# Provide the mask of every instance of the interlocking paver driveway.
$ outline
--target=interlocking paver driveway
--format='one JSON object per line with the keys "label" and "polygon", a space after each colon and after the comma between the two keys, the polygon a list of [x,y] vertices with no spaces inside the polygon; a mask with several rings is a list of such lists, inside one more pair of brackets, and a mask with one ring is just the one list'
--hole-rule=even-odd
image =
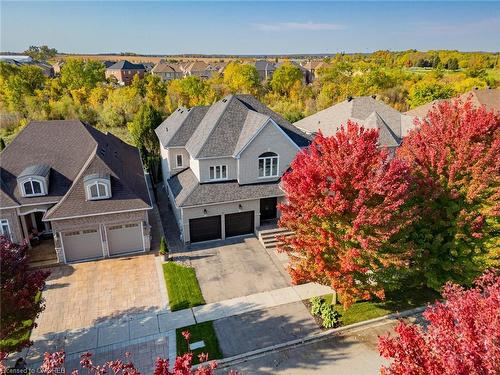
{"label": "interlocking paver driveway", "polygon": [[53,268],[42,296],[46,299],[46,308],[37,320],[38,326],[33,332],[32,336],[36,337],[48,333],[57,333],[87,327],[128,314],[138,314],[150,312],[160,308],[162,303],[159,286],[159,281],[153,254],[135,256],[110,259],[76,264]]}

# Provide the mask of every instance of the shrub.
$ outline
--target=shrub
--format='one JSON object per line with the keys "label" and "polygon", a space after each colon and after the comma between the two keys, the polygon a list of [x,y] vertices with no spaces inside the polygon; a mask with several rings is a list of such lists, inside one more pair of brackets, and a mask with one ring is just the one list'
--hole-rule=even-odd
{"label": "shrub", "polygon": [[159,254],[162,255],[167,255],[169,251],[168,250],[168,249],[164,235],[163,237],[162,235],[160,243],[160,247]]}
{"label": "shrub", "polygon": [[315,316],[320,316],[322,320],[322,326],[326,328],[332,328],[340,326],[340,320],[341,314],[335,310],[334,306],[326,301],[323,297],[313,297],[310,299],[311,307],[311,314]]}
{"label": "shrub", "polygon": [[311,307],[311,314],[314,315],[320,315],[321,313],[321,309],[325,301],[322,297],[313,297],[310,299]]}
{"label": "shrub", "polygon": [[323,327],[327,328],[331,328],[338,327],[340,324],[340,319],[341,315],[334,309],[333,305],[328,304],[324,304],[321,308],[321,317],[323,321]]}

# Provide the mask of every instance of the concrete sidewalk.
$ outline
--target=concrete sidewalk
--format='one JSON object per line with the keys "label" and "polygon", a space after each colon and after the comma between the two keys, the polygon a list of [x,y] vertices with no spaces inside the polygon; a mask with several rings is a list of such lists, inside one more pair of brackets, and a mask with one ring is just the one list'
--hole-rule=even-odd
{"label": "concrete sidewalk", "polygon": [[204,322],[228,317],[253,311],[265,309],[311,298],[312,297],[332,293],[332,289],[328,287],[314,283],[306,284],[288,287],[265,292],[258,293],[242,297],[239,297],[192,308],[194,316],[197,322]]}
{"label": "concrete sidewalk", "polygon": [[114,320],[97,324],[89,328],[66,331],[60,333],[43,335],[34,338],[34,345],[26,350],[21,354],[31,363],[36,363],[42,360],[44,352],[64,349],[69,357],[76,356],[88,351],[93,352],[99,352],[123,348],[124,352],[129,345],[143,341],[152,340],[171,335],[174,337],[173,345],[169,345],[169,351],[175,352],[175,329],[202,322],[224,318],[299,301],[315,296],[323,295],[332,292],[330,288],[318,284],[310,283],[228,300],[173,312],[166,309],[159,309],[154,312],[124,316]]}

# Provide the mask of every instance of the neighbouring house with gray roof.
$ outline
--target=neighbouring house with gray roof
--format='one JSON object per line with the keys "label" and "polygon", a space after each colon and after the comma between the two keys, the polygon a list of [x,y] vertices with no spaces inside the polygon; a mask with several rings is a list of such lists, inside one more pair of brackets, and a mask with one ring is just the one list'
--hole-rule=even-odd
{"label": "neighbouring house with gray roof", "polygon": [[39,242],[52,244],[53,258],[62,263],[107,257],[150,250],[150,229],[147,211],[152,208],[141,160],[137,149],[123,142],[111,134],[105,134],[92,127],[77,120],[31,121],[1,153],[0,235],[8,236],[12,241],[18,243],[26,241],[34,247],[29,251],[36,257]]}
{"label": "neighbouring house with gray roof", "polygon": [[151,71],[152,74],[160,77],[164,81],[169,81],[175,79],[181,79],[184,75],[179,65],[171,63],[169,63],[162,59],[155,65]]}
{"label": "neighbouring house with gray roof", "polygon": [[284,194],[279,185],[282,176],[299,150],[310,145],[310,137],[250,95],[229,95],[210,106],[201,106],[190,108],[180,107],[173,113],[155,130],[160,143],[164,181],[184,243],[191,243],[226,238],[256,233],[257,228],[278,218],[277,204],[283,200]]}
{"label": "neighbouring house with gray roof", "polygon": [[270,80],[272,77],[276,68],[276,64],[272,62],[265,60],[259,60],[255,61],[254,65],[258,73],[260,80],[263,81]]}
{"label": "neighbouring house with gray roof", "polygon": [[294,123],[295,126],[310,134],[314,134],[321,130],[322,134],[326,136],[333,136],[341,127],[346,125],[349,120],[358,124],[367,129],[379,129],[379,143],[381,147],[386,147],[390,149],[394,149],[399,146],[403,138],[413,126],[413,117],[405,115],[396,110],[374,96],[366,96],[364,97],[350,97],[343,101]]}
{"label": "neighbouring house with gray roof", "polygon": [[105,75],[106,79],[113,77],[117,80],[118,84],[123,85],[130,85],[132,82],[135,75],[139,75],[139,78],[143,78],[145,74],[146,70],[145,66],[142,64],[137,64],[130,62],[127,60],[123,60],[117,62],[106,68]]}

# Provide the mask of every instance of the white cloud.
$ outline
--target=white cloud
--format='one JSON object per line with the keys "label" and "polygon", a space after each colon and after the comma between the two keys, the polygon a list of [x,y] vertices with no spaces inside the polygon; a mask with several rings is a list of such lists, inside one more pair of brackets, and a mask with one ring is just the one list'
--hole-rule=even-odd
{"label": "white cloud", "polygon": [[309,31],[332,30],[342,30],[346,28],[344,25],[333,23],[298,22],[282,22],[278,23],[253,23],[252,26],[256,29],[262,31]]}

